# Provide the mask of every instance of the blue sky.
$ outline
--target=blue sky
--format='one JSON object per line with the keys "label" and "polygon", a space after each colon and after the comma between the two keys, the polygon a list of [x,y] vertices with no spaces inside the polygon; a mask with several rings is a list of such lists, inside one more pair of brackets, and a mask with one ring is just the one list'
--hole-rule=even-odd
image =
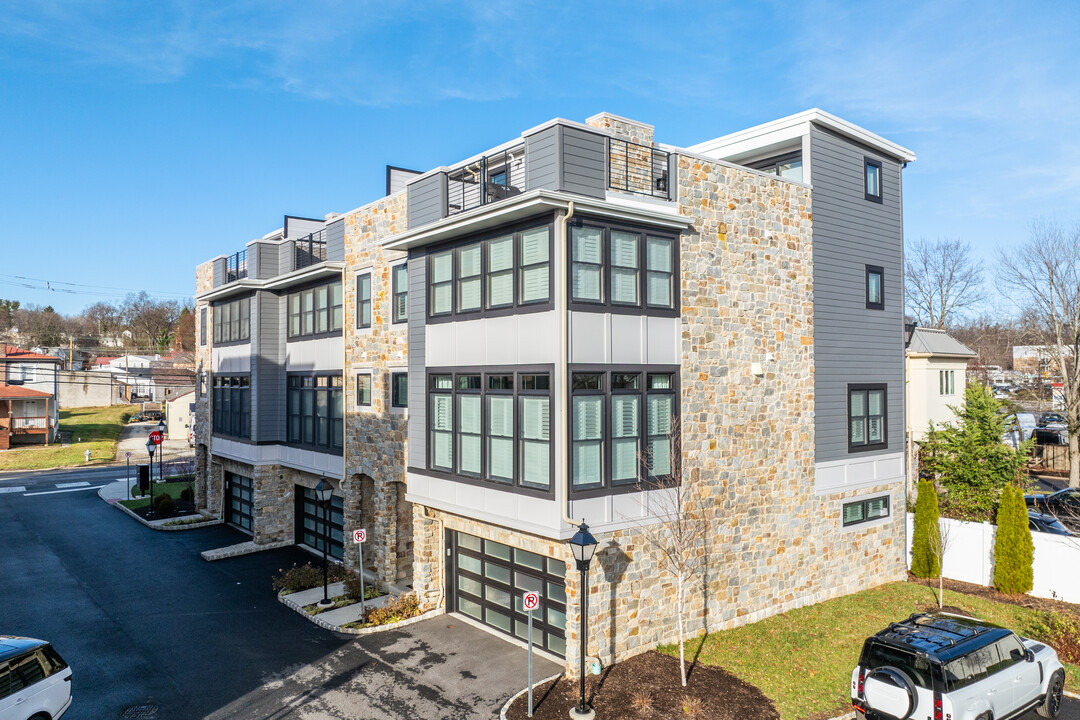
{"label": "blue sky", "polygon": [[[279,227],[284,214],[318,217],[355,208],[383,194],[386,164],[422,169],[455,162],[555,116],[579,120],[603,110],[653,123],[660,142],[688,145],[815,106],[842,116],[915,151],[919,159],[904,172],[905,231],[909,238],[958,237],[973,243],[989,265],[996,247],[1023,240],[1034,217],[1080,220],[1080,54],[1076,40],[1080,11],[1073,3],[613,2],[558,3],[506,2],[231,2],[0,0],[0,296],[71,312],[136,289],[175,299],[193,292],[194,265]],[[14,275],[66,283],[75,293],[23,288]]]}

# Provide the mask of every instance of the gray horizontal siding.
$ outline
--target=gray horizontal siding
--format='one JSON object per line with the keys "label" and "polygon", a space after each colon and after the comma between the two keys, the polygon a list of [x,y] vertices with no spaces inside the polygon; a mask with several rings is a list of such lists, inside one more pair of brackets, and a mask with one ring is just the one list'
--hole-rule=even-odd
{"label": "gray horizontal siding", "polygon": [[321,231],[325,225],[324,221],[319,220],[302,218],[286,217],[284,223],[284,237],[289,238],[300,238]]}
{"label": "gray horizontal siding", "polygon": [[[904,377],[902,256],[903,238],[899,164],[891,159],[868,152],[864,148],[815,126],[811,128],[812,201],[813,223],[816,459],[821,462],[904,450]],[[849,384],[887,383],[887,428],[888,446],[885,450],[852,454],[848,450],[847,388]],[[870,310],[865,307],[865,265],[875,265],[884,268],[885,310]],[[882,162],[884,203],[868,202],[864,196],[864,159],[867,155]]]}
{"label": "gray horizontal siding", "polygon": [[422,172],[387,166],[387,195],[392,195],[402,191],[406,190],[408,183],[414,180]]}
{"label": "gray horizontal siding", "polygon": [[409,287],[408,304],[408,371],[409,375],[408,464],[414,467],[424,467],[426,463],[426,368],[425,337],[426,300],[426,257],[422,251],[411,251],[408,261]]}
{"label": "gray horizontal siding", "polygon": [[218,258],[213,261],[213,287],[218,287],[224,284],[225,278],[226,259],[222,258]]}
{"label": "gray horizontal siding", "polygon": [[606,136],[570,127],[562,127],[560,154],[561,189],[593,197],[604,198],[606,191],[606,177],[607,149]]}
{"label": "gray horizontal siding", "polygon": [[290,242],[284,242],[277,246],[278,254],[278,270],[277,274],[285,274],[293,271],[295,263],[294,243]]}
{"label": "gray horizontal siding", "polygon": [[324,235],[327,245],[327,261],[344,261],[345,257],[345,240],[344,217],[328,225],[325,230]]}
{"label": "gray horizontal siding", "polygon": [[252,365],[252,408],[253,440],[285,442],[286,390],[285,359],[285,325],[284,298],[267,291],[258,291],[253,306],[255,335],[252,339],[253,356]]}
{"label": "gray horizontal siding", "polygon": [[560,189],[560,155],[559,150],[561,130],[561,126],[555,125],[525,138],[526,154],[526,173],[525,190],[541,189],[556,190]]}
{"label": "gray horizontal siding", "polygon": [[447,202],[447,177],[445,173],[440,172],[410,184],[407,189],[407,228],[413,229],[436,221],[445,217]]}
{"label": "gray horizontal siding", "polygon": [[250,246],[248,259],[249,267],[255,279],[267,279],[277,276],[279,267],[278,250],[275,244],[256,242]]}

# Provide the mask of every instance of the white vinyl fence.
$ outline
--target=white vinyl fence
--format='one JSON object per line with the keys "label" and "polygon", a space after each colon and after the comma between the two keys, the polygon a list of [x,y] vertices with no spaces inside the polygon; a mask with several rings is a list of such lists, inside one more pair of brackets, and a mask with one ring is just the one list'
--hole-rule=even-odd
{"label": "white vinyl fence", "polygon": [[[1039,597],[1058,599],[1080,604],[1080,537],[1063,537],[1046,533],[1032,532],[1034,546],[1033,589],[1030,594]],[[943,574],[946,578],[988,586],[992,585],[994,539],[996,526],[992,524],[942,519],[948,538],[948,544],[943,563]],[[908,564],[910,568],[912,539],[914,528],[914,515],[908,512]]]}

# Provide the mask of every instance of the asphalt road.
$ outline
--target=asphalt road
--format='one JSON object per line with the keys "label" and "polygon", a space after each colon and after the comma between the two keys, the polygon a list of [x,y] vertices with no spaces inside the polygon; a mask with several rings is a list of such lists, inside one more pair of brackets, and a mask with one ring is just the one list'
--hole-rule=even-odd
{"label": "asphalt road", "polygon": [[[128,707],[152,702],[160,720],[226,719],[317,720],[336,718],[493,718],[503,702],[525,684],[526,651],[450,617],[440,617],[396,631],[359,638],[324,631],[277,602],[270,579],[279,569],[312,557],[295,547],[207,564],[198,552],[246,540],[245,536],[225,526],[171,533],[151,531],[97,498],[96,487],[124,476],[123,468],[98,469],[0,477],[0,633],[50,639],[72,667],[74,702],[66,718],[81,720],[115,718]],[[535,675],[540,678],[559,672],[556,664],[538,659]]]}

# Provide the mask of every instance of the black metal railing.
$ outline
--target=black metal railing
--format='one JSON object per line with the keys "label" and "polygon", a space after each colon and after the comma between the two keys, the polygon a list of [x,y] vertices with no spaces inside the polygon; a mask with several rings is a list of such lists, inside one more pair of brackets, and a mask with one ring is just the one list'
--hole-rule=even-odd
{"label": "black metal railing", "polygon": [[670,153],[651,147],[615,138],[608,138],[608,185],[610,189],[631,193],[666,199],[670,199],[669,186],[669,161]]}
{"label": "black metal railing", "polygon": [[247,249],[226,257],[225,283],[233,282],[248,277],[247,258]]}
{"label": "black metal railing", "polygon": [[305,237],[294,241],[294,269],[301,269],[327,260],[327,245],[323,231],[321,230]]}
{"label": "black metal railing", "polygon": [[454,215],[487,204],[521,194],[525,184],[524,156],[525,148],[523,142],[496,154],[484,156],[471,164],[447,173],[448,187],[448,200],[447,215]]}

